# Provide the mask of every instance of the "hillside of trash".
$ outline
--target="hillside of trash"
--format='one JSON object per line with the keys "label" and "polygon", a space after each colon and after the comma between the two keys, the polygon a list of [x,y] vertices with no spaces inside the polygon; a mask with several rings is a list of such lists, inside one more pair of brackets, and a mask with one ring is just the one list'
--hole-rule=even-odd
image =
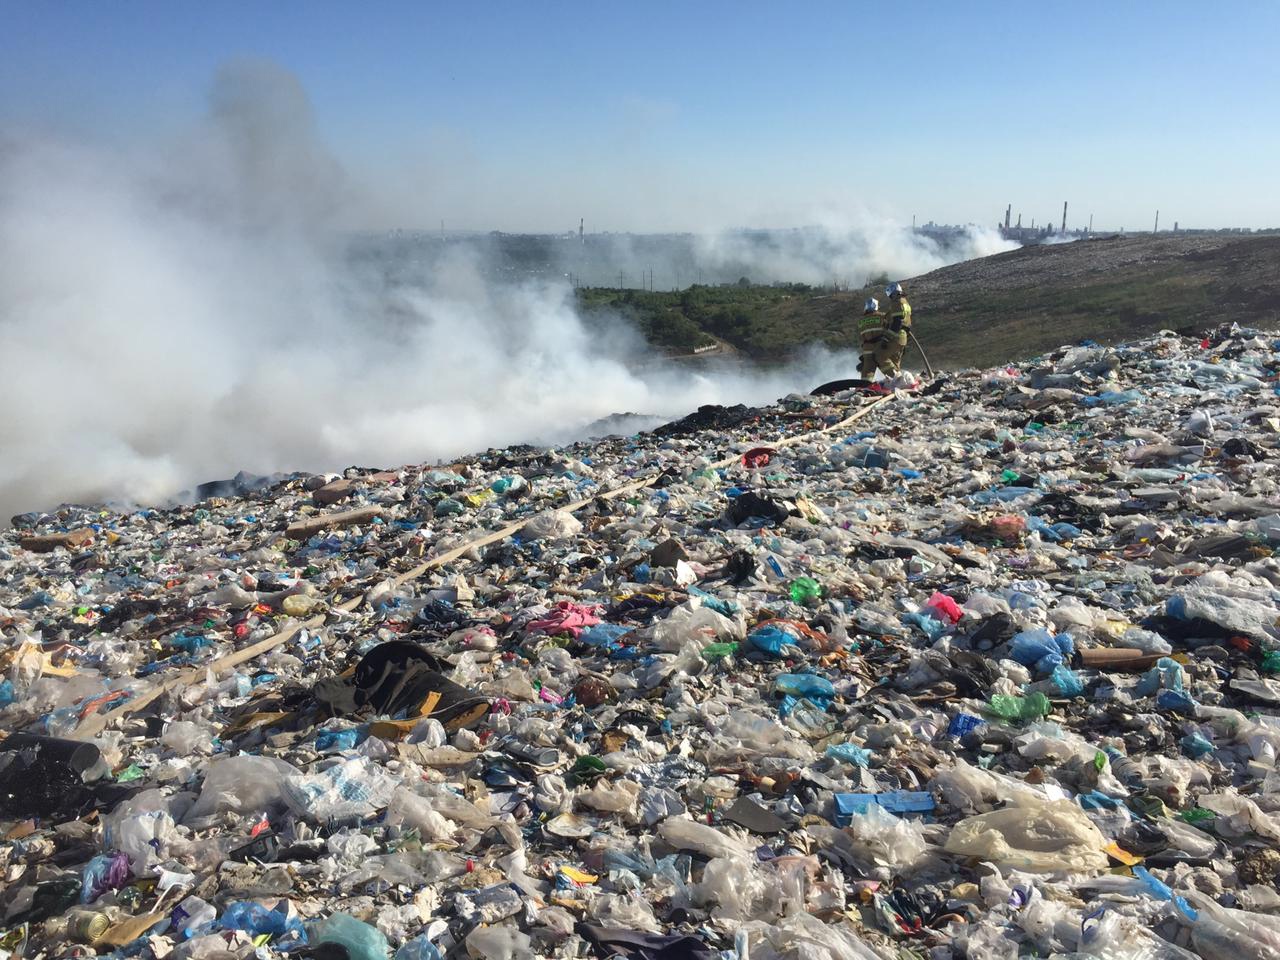
{"label": "hillside of trash", "polygon": [[841,381],[761,407],[706,407],[652,431],[553,448],[510,446],[439,464],[203,487],[219,495],[168,510],[77,507],[18,515],[0,543],[0,958],[411,960],[549,958],[649,960],[846,960],[850,958],[1280,958],[1280,404],[1280,340],[1233,325],[1200,338],[1165,333],[1121,346],[1070,345],[1016,366],[950,373],[902,391]]}

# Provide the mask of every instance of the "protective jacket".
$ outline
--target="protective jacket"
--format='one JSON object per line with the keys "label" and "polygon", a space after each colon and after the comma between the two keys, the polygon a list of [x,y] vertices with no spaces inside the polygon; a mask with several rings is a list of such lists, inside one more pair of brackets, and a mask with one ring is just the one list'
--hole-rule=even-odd
{"label": "protective jacket", "polygon": [[890,302],[892,304],[887,320],[887,330],[898,335],[899,342],[905,345],[908,341],[908,332],[911,328],[911,307],[906,297],[902,296]]}

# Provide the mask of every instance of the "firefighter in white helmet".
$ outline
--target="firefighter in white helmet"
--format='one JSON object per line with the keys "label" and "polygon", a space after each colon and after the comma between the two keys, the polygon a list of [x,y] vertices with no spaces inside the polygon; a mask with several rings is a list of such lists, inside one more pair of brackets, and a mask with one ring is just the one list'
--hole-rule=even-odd
{"label": "firefighter in white helmet", "polygon": [[898,376],[911,325],[911,307],[900,283],[893,283],[886,287],[885,293],[889,301],[889,312],[882,312],[876,299],[870,297],[864,306],[864,313],[859,322],[859,329],[862,351],[859,376],[867,380],[872,379],[878,367],[888,379]]}
{"label": "firefighter in white helmet", "polygon": [[861,347],[861,356],[859,374],[863,380],[872,380],[877,366],[876,353],[886,329],[887,317],[880,311],[878,302],[873,296],[865,301],[863,314],[858,324]]}

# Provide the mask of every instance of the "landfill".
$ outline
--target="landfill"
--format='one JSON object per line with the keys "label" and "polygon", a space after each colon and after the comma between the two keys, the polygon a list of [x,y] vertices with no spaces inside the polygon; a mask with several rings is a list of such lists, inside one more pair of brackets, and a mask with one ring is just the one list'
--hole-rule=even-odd
{"label": "landfill", "polygon": [[908,389],[841,381],[761,408],[709,407],[652,431],[553,448],[507,447],[439,464],[206,487],[224,494],[165,510],[77,507],[20,515],[0,539],[0,956],[372,960],[545,957],[644,960],[832,960],[905,957],[1280,958],[1280,532],[1280,341],[1235,325],[1198,338],[1170,333],[1113,348],[1085,342],[1009,367],[946,373]]}

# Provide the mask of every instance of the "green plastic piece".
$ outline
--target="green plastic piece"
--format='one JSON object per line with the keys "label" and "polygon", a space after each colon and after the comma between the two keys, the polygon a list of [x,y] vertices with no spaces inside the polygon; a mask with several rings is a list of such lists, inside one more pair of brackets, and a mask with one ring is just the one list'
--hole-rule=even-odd
{"label": "green plastic piece", "polygon": [[808,577],[799,577],[790,584],[790,596],[793,601],[800,604],[807,604],[822,598],[822,588],[818,582]]}
{"label": "green plastic piece", "polygon": [[1024,697],[1005,695],[995,695],[983,711],[1007,721],[1024,721],[1038,719],[1051,713],[1051,705],[1044,693],[1037,692]]}

